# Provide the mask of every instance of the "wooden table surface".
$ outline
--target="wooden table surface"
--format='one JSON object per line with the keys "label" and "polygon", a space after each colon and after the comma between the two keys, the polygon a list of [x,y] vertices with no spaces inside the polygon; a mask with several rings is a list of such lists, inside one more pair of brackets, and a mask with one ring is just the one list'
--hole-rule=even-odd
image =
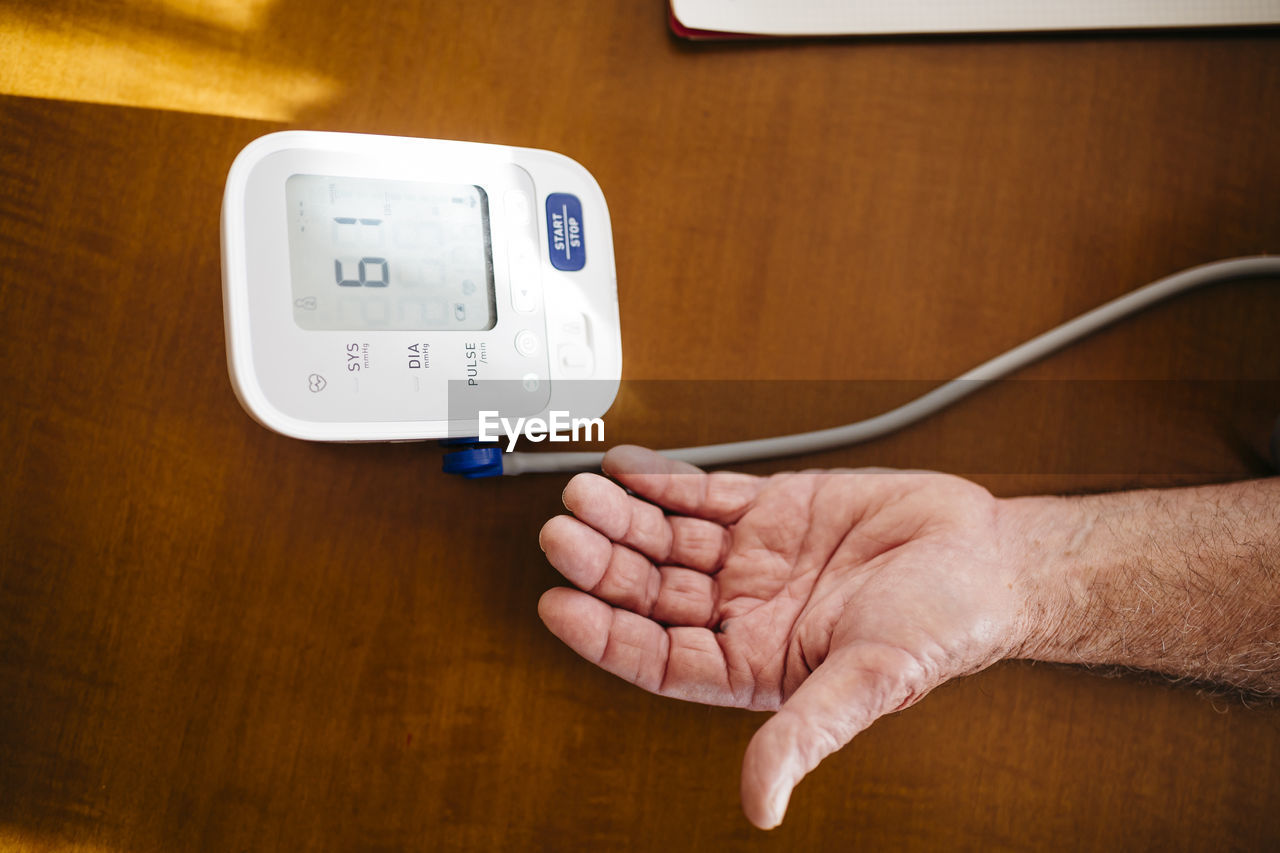
{"label": "wooden table surface", "polygon": [[[1276,31],[686,44],[667,34],[663,2],[393,3],[62,0],[5,4],[0,29],[0,849],[81,851],[509,849],[1273,849],[1280,840],[1280,711],[1130,676],[1110,678],[1066,668],[1011,662],[945,687],[914,708],[881,721],[801,783],[781,829],[755,831],[738,810],[741,752],[763,716],[654,698],[582,662],[541,626],[534,606],[558,579],[535,544],[539,526],[558,509],[562,475],[466,483],[442,476],[433,445],[325,445],[285,439],[254,424],[235,401],[226,373],[217,220],[226,168],[239,148],[261,133],[292,127],[490,141],[563,151],[588,166],[612,208],[624,342],[624,388],[606,420],[609,441],[673,445],[830,425],[874,413],[1109,298],[1174,270],[1216,258],[1280,250],[1280,38]],[[759,474],[804,465],[914,465],[965,473],[1002,495],[1206,482],[1267,474],[1266,439],[1280,410],[1280,288],[1259,279],[1197,292],[1101,334],[934,419],[874,445],[745,468]]]}

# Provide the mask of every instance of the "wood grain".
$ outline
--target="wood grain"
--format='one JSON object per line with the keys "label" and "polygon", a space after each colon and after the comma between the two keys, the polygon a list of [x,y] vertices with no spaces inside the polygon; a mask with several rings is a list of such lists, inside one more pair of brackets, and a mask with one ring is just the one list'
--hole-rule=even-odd
{"label": "wood grain", "polygon": [[[159,34],[177,55],[192,43],[339,82],[332,97],[275,124],[201,112],[96,104],[82,91],[55,100],[0,96],[0,548],[0,847],[37,850],[834,849],[1273,848],[1280,839],[1280,713],[1137,678],[1107,679],[1065,668],[1010,663],[945,687],[914,708],[880,722],[800,785],[785,825],[767,835],[748,826],[736,802],[741,752],[762,716],[653,698],[583,663],[541,627],[537,596],[558,580],[535,545],[539,525],[558,510],[561,476],[463,483],[438,474],[439,451],[424,445],[339,446],[294,442],[258,428],[237,405],[226,376],[219,279],[218,212],[227,165],[254,136],[286,126],[492,141],[562,150],[589,166],[610,200],[618,259],[627,382],[607,421],[610,441],[681,444],[837,423],[899,401],[1097,303],[1184,265],[1280,248],[1279,46],[1275,32],[683,45],[667,35],[661,3],[383,4],[280,0],[251,31],[230,33],[148,7],[68,1],[10,12],[119,40]],[[1280,407],[1280,290],[1261,280],[1196,293],[1102,334],[923,425],[868,447],[748,467],[758,473],[809,464],[927,466],[969,474],[1002,494],[1201,482],[1266,474],[1265,441]]]}

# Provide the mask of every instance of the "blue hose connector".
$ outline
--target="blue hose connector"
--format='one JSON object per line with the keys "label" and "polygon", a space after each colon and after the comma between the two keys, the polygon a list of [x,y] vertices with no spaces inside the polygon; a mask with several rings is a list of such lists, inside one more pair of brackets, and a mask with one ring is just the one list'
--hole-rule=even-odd
{"label": "blue hose connector", "polygon": [[442,470],[447,474],[453,474],[470,479],[499,476],[503,473],[502,457],[504,452],[498,447],[460,449],[443,455]]}

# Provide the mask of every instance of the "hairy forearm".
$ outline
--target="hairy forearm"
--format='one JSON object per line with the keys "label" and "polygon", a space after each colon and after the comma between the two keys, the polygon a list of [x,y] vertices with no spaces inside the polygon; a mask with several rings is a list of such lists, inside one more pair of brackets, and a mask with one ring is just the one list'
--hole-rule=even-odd
{"label": "hairy forearm", "polygon": [[1076,498],[1020,498],[1002,502],[1002,522],[1023,569],[1020,580],[1026,601],[1021,638],[1013,656],[1059,662],[1133,667],[1254,692],[1280,695],[1280,478],[1234,484],[1170,490],[1140,491]]}

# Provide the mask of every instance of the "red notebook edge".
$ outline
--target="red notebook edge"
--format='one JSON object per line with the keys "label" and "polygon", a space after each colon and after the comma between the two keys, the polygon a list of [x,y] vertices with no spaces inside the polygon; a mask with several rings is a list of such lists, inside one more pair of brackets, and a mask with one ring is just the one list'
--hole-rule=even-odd
{"label": "red notebook edge", "polygon": [[686,26],[677,18],[672,3],[668,1],[668,20],[671,31],[678,37],[694,41],[715,41],[749,39],[770,39],[776,37],[766,35],[697,29]]}

